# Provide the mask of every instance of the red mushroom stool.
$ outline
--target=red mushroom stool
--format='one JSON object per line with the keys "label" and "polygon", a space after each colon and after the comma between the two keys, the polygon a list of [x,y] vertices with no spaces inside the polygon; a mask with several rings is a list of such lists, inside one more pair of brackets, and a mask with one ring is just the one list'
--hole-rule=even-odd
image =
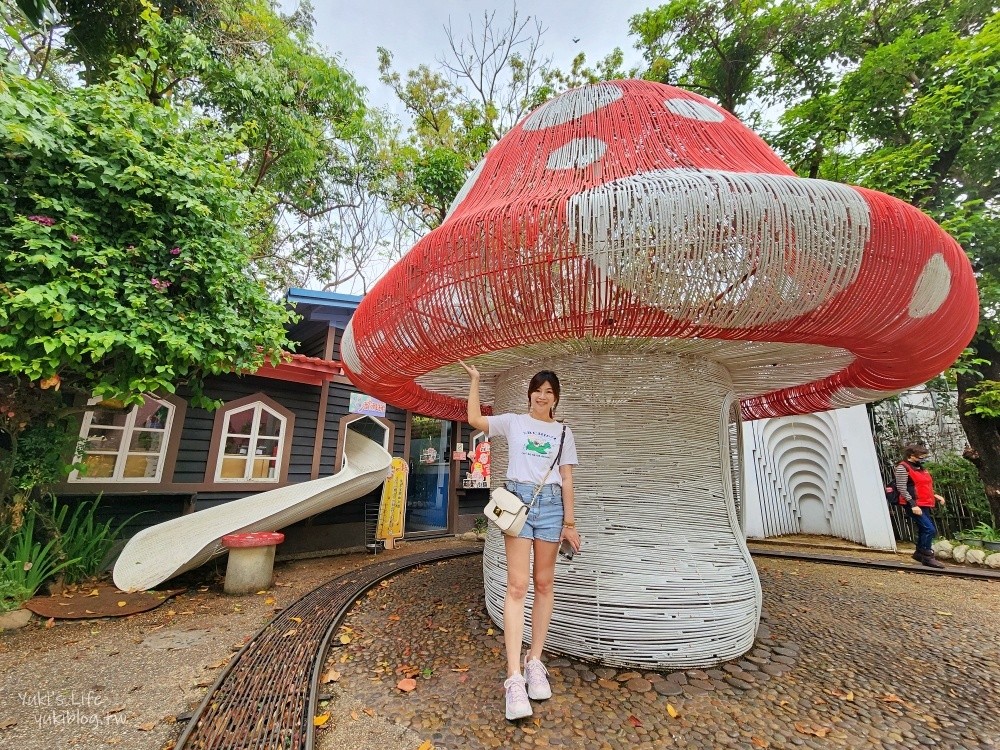
{"label": "red mushroom stool", "polygon": [[222,545],[230,550],[223,591],[228,594],[247,594],[268,588],[273,580],[273,565],[276,546],[284,541],[284,534],[277,532],[232,533],[222,537]]}

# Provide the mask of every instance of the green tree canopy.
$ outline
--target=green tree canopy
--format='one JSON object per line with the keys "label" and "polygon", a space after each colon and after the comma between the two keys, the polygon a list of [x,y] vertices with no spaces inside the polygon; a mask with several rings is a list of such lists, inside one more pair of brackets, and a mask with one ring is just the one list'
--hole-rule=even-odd
{"label": "green tree canopy", "polygon": [[[196,389],[203,374],[257,369],[266,358],[275,360],[286,342],[284,328],[289,313],[269,299],[262,284],[248,275],[249,250],[245,236],[267,195],[250,195],[230,154],[239,149],[214,122],[197,117],[188,107],[158,108],[140,95],[139,82],[124,75],[117,81],[63,92],[46,83],[8,73],[0,82],[0,275],[0,377],[8,383],[39,382],[85,393],[133,399],[144,391],[172,391],[185,380]],[[7,403],[0,423],[17,431],[21,404]]]}
{"label": "green tree canopy", "polygon": [[77,71],[85,86],[112,80],[121,69],[136,69],[142,86],[136,93],[161,106],[192,106],[236,132],[241,175],[251,192],[262,191],[270,200],[259,205],[260,215],[249,231],[254,269],[274,293],[290,286],[326,280],[336,267],[341,212],[356,210],[358,181],[371,182],[380,176],[367,171],[373,162],[362,153],[374,151],[381,120],[368,114],[361,87],[341,63],[315,44],[310,3],[304,1],[293,14],[283,15],[267,0],[180,0],[154,3],[150,0],[55,0],[53,19],[39,31],[17,27],[9,16],[3,35],[10,59],[18,61],[27,76],[69,82]]}

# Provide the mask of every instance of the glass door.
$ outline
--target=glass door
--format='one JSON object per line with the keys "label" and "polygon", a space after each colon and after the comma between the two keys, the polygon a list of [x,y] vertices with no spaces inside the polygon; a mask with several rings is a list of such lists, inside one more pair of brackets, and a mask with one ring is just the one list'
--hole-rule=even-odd
{"label": "glass door", "polygon": [[413,414],[411,423],[410,446],[408,459],[410,469],[408,482],[405,529],[407,534],[423,532],[446,531],[448,526],[450,486],[451,438],[452,422]]}

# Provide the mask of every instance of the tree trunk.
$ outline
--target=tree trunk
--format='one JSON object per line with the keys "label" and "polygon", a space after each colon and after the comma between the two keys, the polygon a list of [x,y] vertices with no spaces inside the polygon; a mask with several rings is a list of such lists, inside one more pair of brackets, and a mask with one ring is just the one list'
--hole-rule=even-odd
{"label": "tree trunk", "polygon": [[[971,450],[966,450],[965,455],[977,468],[986,489],[986,493],[995,526],[1000,528],[1000,417],[988,417],[968,412],[967,400],[971,389],[980,381],[973,374],[959,374],[957,379],[959,412],[962,425],[968,439]],[[986,380],[1000,380],[1000,353],[993,344],[977,334],[972,343],[980,357],[989,360],[989,364],[980,367],[980,372]]]}

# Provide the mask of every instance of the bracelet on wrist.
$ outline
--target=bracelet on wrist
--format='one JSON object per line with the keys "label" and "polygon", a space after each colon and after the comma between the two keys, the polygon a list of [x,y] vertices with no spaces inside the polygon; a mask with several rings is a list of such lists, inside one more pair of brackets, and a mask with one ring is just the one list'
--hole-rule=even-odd
{"label": "bracelet on wrist", "polygon": [[576,527],[575,521],[571,521],[565,522],[564,520],[563,527],[566,528],[575,528],[575,525]]}

